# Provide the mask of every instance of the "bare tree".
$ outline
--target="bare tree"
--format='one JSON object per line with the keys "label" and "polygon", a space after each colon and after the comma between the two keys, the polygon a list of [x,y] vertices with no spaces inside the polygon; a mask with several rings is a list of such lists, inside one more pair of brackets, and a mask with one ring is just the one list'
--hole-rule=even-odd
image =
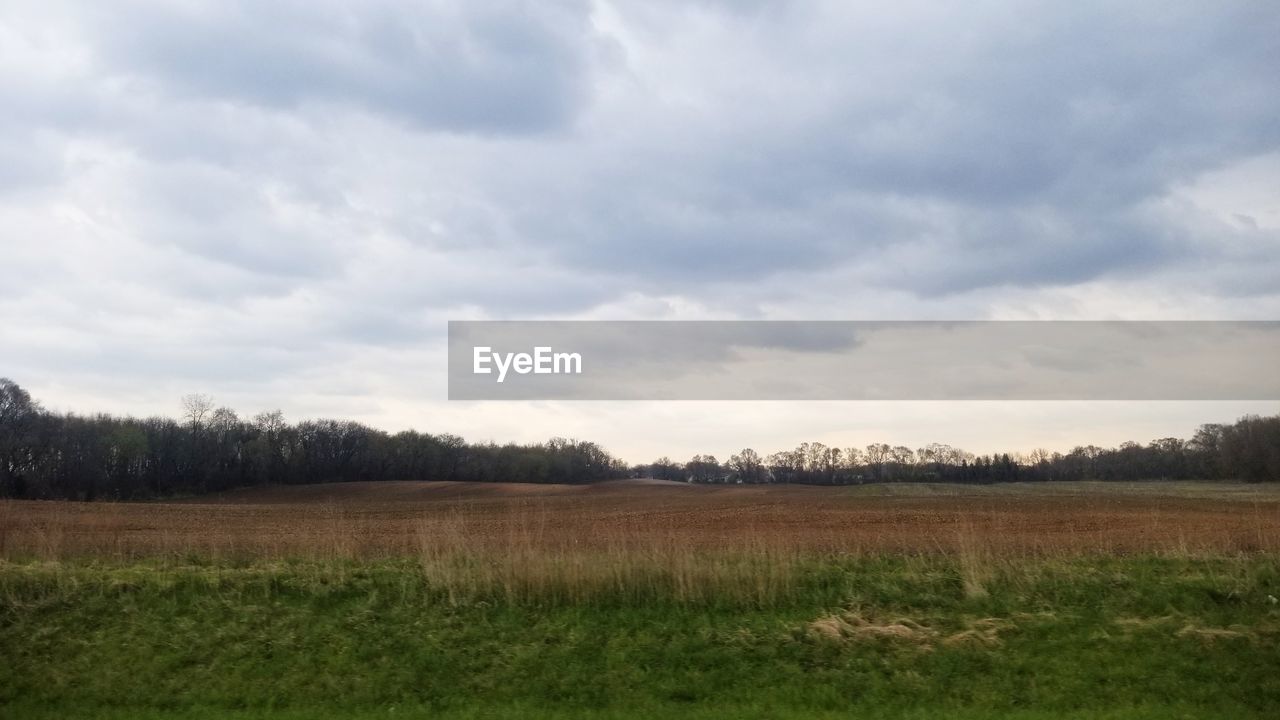
{"label": "bare tree", "polygon": [[183,409],[183,416],[190,424],[193,430],[199,431],[204,427],[205,421],[215,407],[212,398],[205,394],[196,393],[184,396],[181,401]]}
{"label": "bare tree", "polygon": [[890,446],[884,443],[873,443],[866,446],[866,459],[869,466],[874,469],[875,477],[878,481],[884,479],[884,464],[888,460],[891,449]]}
{"label": "bare tree", "polygon": [[26,494],[26,482],[24,476],[24,466],[28,466],[33,455],[31,437],[32,427],[41,410],[39,405],[33,401],[28,393],[13,381],[0,377],[0,496],[21,496]]}
{"label": "bare tree", "polygon": [[764,469],[762,461],[759,455],[755,450],[748,448],[732,456],[728,462],[729,468],[737,474],[742,482],[749,483],[761,482],[764,478]]}
{"label": "bare tree", "polygon": [[717,459],[711,455],[695,455],[686,466],[688,470],[690,480],[700,483],[711,482],[717,479],[720,473],[720,465]]}

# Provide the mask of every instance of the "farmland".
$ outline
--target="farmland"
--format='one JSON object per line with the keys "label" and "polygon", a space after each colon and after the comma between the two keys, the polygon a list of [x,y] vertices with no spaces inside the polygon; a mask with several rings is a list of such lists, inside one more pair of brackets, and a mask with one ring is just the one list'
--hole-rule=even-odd
{"label": "farmland", "polygon": [[711,486],[627,481],[585,485],[401,482],[259,487],[158,503],[3,502],[0,520],[0,717],[847,717],[1271,717],[1280,703],[1280,489],[1273,485],[1189,483],[1048,483],[991,485]]}
{"label": "farmland", "polygon": [[892,484],[833,488],[789,485],[713,486],[623,480],[589,485],[428,482],[380,482],[258,487],[173,502],[141,503],[89,503],[0,501],[0,553],[52,559],[194,553],[229,557],[400,557],[464,534],[468,544],[552,548],[663,544],[708,550],[735,550],[753,547],[822,552],[945,552],[975,540],[992,549],[1017,553],[1180,551],[1274,551],[1280,548],[1280,486],[1194,483],[1028,483],[985,486]]}

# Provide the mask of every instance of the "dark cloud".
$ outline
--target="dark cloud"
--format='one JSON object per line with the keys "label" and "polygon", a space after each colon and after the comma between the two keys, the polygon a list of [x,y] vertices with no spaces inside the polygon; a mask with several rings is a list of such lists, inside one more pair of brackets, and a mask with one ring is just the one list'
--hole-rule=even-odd
{"label": "dark cloud", "polygon": [[[874,281],[932,296],[1005,285],[1061,286],[1108,277],[1136,277],[1197,259],[1196,245],[1208,242],[1145,207],[1203,172],[1280,148],[1280,82],[1272,69],[1280,64],[1280,13],[1254,4],[1228,4],[1208,13],[1048,5],[1005,22],[976,13],[915,27],[909,6],[887,40],[858,13],[809,18],[806,27],[782,24],[774,36],[761,37],[753,18],[719,14],[720,38],[746,60],[736,71],[759,80],[748,93],[719,95],[722,78],[698,76],[683,82],[705,83],[695,112],[644,110],[645,133],[619,150],[571,161],[559,179],[532,175],[510,192],[517,228],[534,244],[559,248],[561,260],[589,271],[620,273],[671,291],[727,291],[786,272],[856,265]],[[830,45],[802,48],[815,25]],[[903,253],[910,255],[911,267],[894,267]]]}
{"label": "dark cloud", "polygon": [[[1186,8],[1157,3],[893,3],[359,3],[50,3],[0,9],[0,228],[0,340],[21,370],[101,368],[143,376],[379,377],[383,351],[409,355],[386,387],[425,373],[415,352],[435,353],[446,318],[605,317],[973,317],[1030,306],[1043,313],[1125,315],[1141,297],[1165,313],[1258,315],[1280,307],[1280,237],[1271,196],[1241,206],[1237,189],[1280,184],[1280,11],[1267,2],[1232,2]],[[1267,160],[1205,201],[1202,183],[1253,158]]]}

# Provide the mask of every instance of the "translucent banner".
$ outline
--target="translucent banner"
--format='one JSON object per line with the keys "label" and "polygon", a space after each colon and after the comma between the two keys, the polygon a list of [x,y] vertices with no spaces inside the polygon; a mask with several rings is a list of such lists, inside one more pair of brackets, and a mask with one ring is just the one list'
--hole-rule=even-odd
{"label": "translucent banner", "polygon": [[449,323],[449,398],[455,400],[1280,400],[1280,322],[1184,321],[540,321],[457,321]]}

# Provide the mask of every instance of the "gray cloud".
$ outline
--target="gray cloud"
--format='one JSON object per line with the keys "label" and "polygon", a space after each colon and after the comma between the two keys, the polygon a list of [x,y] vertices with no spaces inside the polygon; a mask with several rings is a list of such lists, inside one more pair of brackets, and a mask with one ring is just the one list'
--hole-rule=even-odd
{"label": "gray cloud", "polygon": [[400,118],[423,128],[483,132],[532,132],[556,129],[571,121],[582,100],[585,67],[590,47],[585,3],[573,1],[490,6],[472,3],[429,3],[422,6],[383,2],[363,3],[357,10],[343,3],[287,2],[238,2],[191,6],[132,4],[124,11],[103,8],[100,53],[116,71],[163,84],[165,90],[179,96],[210,97],[291,110],[311,103],[352,104],[366,111]]}
{"label": "gray cloud", "polygon": [[[1280,63],[1280,13],[1256,4],[1227,4],[1212,14],[1134,10],[1122,13],[1040,6],[1012,25],[994,13],[971,12],[915,27],[909,3],[904,18],[890,18],[888,37],[859,11],[793,20],[805,27],[782,26],[778,37],[763,37],[750,17],[716,16],[714,38],[739,44],[741,83],[758,77],[758,86],[716,94],[725,81],[709,77],[697,114],[657,114],[633,151],[597,157],[569,170],[570,188],[521,188],[534,196],[564,189],[573,196],[574,213],[564,214],[565,197],[532,204],[522,224],[538,242],[562,242],[565,259],[593,270],[620,269],[678,289],[701,278],[735,283],[789,270],[811,270],[839,263],[864,267],[875,282],[906,285],[924,295],[947,294],[995,285],[1069,285],[1107,276],[1139,276],[1195,257],[1194,244],[1210,244],[1144,211],[1144,206],[1200,173],[1280,147],[1280,85],[1271,69]],[[883,273],[902,253],[912,254],[913,267]]]}
{"label": "gray cloud", "polygon": [[954,9],[931,3],[450,3],[130,3],[99,6],[52,1],[0,9],[0,228],[0,342],[9,374],[47,384],[80,371],[97,383],[133,372],[141,383],[166,378],[186,392],[201,376],[267,390],[306,378],[385,388],[415,387],[443,371],[439,345],[447,318],[936,318],[1007,316],[1265,317],[1280,310],[1280,225],[1267,213],[1280,199],[1246,191],[1280,184],[1280,12],[1271,3],[1242,1],[1196,6],[984,2]]}
{"label": "gray cloud", "polygon": [[[1202,262],[1210,243],[1146,206],[1204,172],[1280,148],[1277,35],[1280,13],[1258,3],[1228,3],[1208,13],[1033,4],[1014,13],[955,11],[910,2],[893,11],[838,5],[595,6],[576,3],[509,7],[432,5],[414,12],[381,3],[354,10],[284,3],[174,8],[141,3],[107,14],[71,13],[69,36],[91,60],[59,94],[27,81],[15,97],[48,109],[47,126],[123,144],[150,162],[137,191],[148,199],[138,231],[217,262],[280,275],[337,274],[352,254],[333,247],[379,233],[455,250],[481,245],[606,278],[618,295],[635,291],[695,296],[736,291],[748,299],[780,274],[848,267],[869,283],[936,297],[990,287],[1071,285],[1107,277],[1139,277],[1187,262]],[[314,210],[314,228],[282,227],[268,194]],[[501,314],[529,306],[525,295],[489,290],[471,300]],[[558,128],[568,135],[508,141],[501,136]],[[535,306],[572,312],[575,302],[549,297]],[[408,125],[404,132],[379,124],[379,118]],[[588,292],[581,310],[605,298]]]}

